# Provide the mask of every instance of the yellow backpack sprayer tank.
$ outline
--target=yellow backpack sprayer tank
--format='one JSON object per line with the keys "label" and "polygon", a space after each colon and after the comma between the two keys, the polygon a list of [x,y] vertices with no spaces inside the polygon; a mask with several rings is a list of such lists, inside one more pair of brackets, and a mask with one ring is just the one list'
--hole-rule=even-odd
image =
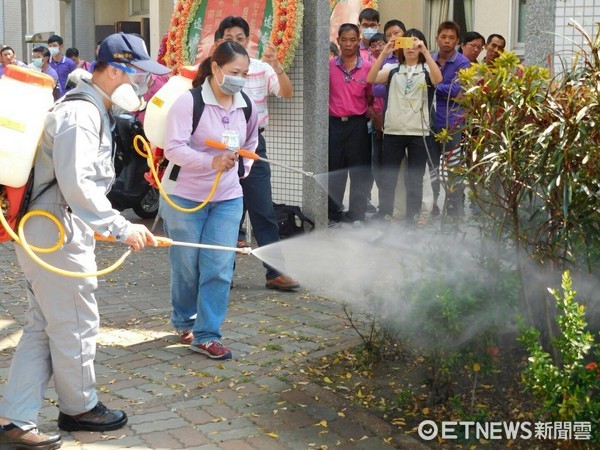
{"label": "yellow backpack sprayer tank", "polygon": [[198,66],[185,66],[180,69],[179,74],[171,77],[163,87],[161,87],[148,103],[144,120],[144,132],[153,147],[164,148],[164,144],[166,124],[166,118],[170,108],[177,98],[186,91],[192,88],[192,83],[198,71]]}
{"label": "yellow backpack sprayer tank", "polygon": [[[14,228],[21,212],[34,159],[43,128],[45,118],[54,101],[52,93],[55,83],[53,77],[28,69],[9,64],[5,69],[4,75],[0,80],[0,133],[0,206],[3,214],[10,226]],[[0,226],[0,242],[9,240],[10,236]]]}

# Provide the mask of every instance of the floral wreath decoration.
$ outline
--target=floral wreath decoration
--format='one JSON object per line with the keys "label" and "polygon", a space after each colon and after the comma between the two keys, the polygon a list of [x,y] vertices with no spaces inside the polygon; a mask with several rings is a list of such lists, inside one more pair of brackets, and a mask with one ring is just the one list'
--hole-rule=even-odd
{"label": "floral wreath decoration", "polygon": [[[273,9],[273,18],[271,26],[271,32],[268,40],[277,48],[278,59],[286,70],[292,65],[296,49],[299,42],[303,19],[303,0],[266,0],[272,1]],[[207,0],[178,0],[171,18],[170,26],[164,41],[164,52],[162,56],[166,65],[176,72],[180,66],[193,64],[189,46],[189,39],[190,29],[195,26],[196,17],[199,9]]]}

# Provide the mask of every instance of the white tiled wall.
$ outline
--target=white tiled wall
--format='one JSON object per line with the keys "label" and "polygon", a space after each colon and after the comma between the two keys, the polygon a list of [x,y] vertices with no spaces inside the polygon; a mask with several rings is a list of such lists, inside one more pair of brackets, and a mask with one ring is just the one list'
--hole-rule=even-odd
{"label": "white tiled wall", "polygon": [[578,50],[579,46],[584,46],[585,51],[589,51],[589,47],[585,43],[583,36],[574,28],[569,25],[571,18],[581,25],[593,39],[597,31],[597,27],[596,22],[600,22],[600,0],[556,0],[556,11],[555,15],[556,21],[555,50],[555,70],[562,71],[563,64],[570,66],[573,60],[574,53]]}

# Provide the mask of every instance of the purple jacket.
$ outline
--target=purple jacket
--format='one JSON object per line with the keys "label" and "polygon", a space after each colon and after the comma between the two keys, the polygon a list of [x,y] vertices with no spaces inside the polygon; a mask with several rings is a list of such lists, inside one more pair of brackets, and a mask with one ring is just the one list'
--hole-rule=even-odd
{"label": "purple jacket", "polygon": [[440,68],[443,76],[442,82],[436,86],[436,104],[435,129],[447,128],[451,129],[462,121],[462,110],[459,108],[454,99],[460,94],[461,88],[456,79],[459,70],[470,67],[471,63],[466,57],[459,52],[455,51],[453,55],[447,61],[442,69],[439,63],[439,53],[436,52],[431,55]]}
{"label": "purple jacket", "polygon": [[[374,84],[372,91],[374,98],[381,98],[385,99],[387,95],[387,84]],[[398,65],[398,60],[392,51],[383,62],[382,67],[390,63]]]}

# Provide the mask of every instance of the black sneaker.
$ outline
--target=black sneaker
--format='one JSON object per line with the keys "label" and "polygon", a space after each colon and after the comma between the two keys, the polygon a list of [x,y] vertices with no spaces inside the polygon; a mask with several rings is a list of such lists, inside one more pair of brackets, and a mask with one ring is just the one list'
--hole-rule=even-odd
{"label": "black sneaker", "polygon": [[0,427],[0,449],[12,449],[10,450],[20,449],[54,450],[59,448],[63,445],[60,434],[53,435],[41,433],[37,428],[28,430],[24,430],[12,424],[6,425]]}
{"label": "black sneaker", "polygon": [[372,214],[377,213],[377,209],[372,203],[368,202],[366,208],[365,212],[368,213]]}
{"label": "black sneaker", "polygon": [[121,410],[113,410],[109,409],[99,401],[93,409],[87,412],[78,415],[70,416],[60,412],[58,419],[58,427],[65,431],[107,431],[116,430],[124,426],[127,422],[127,416],[125,412]]}

